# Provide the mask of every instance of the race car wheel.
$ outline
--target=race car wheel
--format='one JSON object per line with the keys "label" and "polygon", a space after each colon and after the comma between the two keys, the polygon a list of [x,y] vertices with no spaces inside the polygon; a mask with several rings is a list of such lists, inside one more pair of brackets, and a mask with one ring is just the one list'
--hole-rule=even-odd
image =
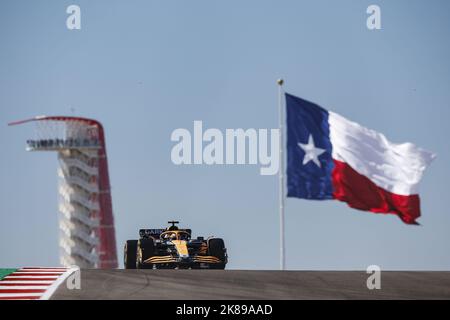
{"label": "race car wheel", "polygon": [[136,256],[137,260],[136,264],[138,269],[151,269],[153,268],[153,264],[145,263],[143,262],[148,259],[154,255],[154,244],[153,239],[141,239],[138,241],[137,248],[137,252]]}
{"label": "race car wheel", "polygon": [[138,241],[136,240],[127,240],[124,246],[124,268],[127,269],[136,269],[136,259],[137,245]]}
{"label": "race car wheel", "polygon": [[222,261],[224,263],[220,263],[210,264],[210,268],[213,269],[225,269],[226,255],[226,250],[225,245],[223,239],[219,238],[208,239],[208,254],[212,256],[216,257]]}

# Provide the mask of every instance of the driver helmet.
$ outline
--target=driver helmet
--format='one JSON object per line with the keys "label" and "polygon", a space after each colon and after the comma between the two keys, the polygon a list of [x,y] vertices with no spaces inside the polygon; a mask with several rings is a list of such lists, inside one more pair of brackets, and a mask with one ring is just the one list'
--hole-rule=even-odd
{"label": "driver helmet", "polygon": [[162,238],[165,240],[169,239],[170,234],[168,233],[166,233],[162,235]]}

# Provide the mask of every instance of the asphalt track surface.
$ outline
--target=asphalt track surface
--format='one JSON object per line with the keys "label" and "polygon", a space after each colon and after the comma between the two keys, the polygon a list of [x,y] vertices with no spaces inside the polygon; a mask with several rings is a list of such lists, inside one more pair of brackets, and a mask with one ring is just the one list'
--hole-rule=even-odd
{"label": "asphalt track surface", "polygon": [[91,270],[81,270],[81,290],[68,290],[65,284],[60,285],[51,299],[173,299],[177,300],[194,299],[208,300],[213,299],[450,299],[450,272],[418,272],[386,271],[381,273],[381,290],[368,290],[366,284],[368,274],[360,271],[275,271],[215,270]]}

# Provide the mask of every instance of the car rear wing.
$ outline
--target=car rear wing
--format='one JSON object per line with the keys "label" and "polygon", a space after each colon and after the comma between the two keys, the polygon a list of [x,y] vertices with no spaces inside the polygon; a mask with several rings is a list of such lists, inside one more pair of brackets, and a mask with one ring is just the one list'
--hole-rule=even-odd
{"label": "car rear wing", "polygon": [[184,231],[188,233],[189,233],[190,237],[192,234],[192,230],[190,229],[179,229],[180,231]]}
{"label": "car rear wing", "polygon": [[[139,233],[140,238],[147,238],[151,237],[155,238],[159,238],[162,233],[168,230],[164,229],[141,229],[140,228]],[[192,230],[190,229],[179,229],[179,231],[184,231],[188,233],[189,233],[190,236],[192,234]]]}
{"label": "car rear wing", "polygon": [[159,238],[161,234],[162,233],[167,229],[141,229],[140,228],[139,233],[140,238],[150,238],[148,237]]}

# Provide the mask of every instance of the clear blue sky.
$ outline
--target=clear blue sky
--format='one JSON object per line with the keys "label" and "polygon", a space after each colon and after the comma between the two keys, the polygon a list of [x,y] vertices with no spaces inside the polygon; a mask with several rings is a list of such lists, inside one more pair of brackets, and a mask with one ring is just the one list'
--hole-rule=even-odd
{"label": "clear blue sky", "polygon": [[[8,0],[0,3],[0,196],[0,266],[55,265],[58,261],[56,153],[26,153],[25,142],[32,134],[33,126],[7,127],[7,122],[42,114],[50,115],[69,114],[95,118],[105,124],[119,255],[126,239],[135,238],[140,227],[163,227],[168,219],[178,219],[198,235],[215,235],[225,238],[229,251],[231,269],[278,269],[278,231],[277,176],[259,176],[259,166],[174,166],[170,159],[170,133],[177,128],[192,128],[193,120],[202,120],[206,128],[275,128],[277,124],[277,77],[284,76],[286,91],[317,103],[364,125],[382,132],[395,142],[409,141],[437,153],[438,157],[427,171],[421,184],[422,214],[420,227],[404,225],[396,216],[382,216],[354,210],[336,201],[314,202],[292,199],[286,201],[287,263],[288,269],[365,269],[368,265],[377,264],[383,269],[413,269],[450,270],[450,213],[448,209],[450,162],[448,122],[450,117],[450,1],[420,1],[343,0],[337,1],[209,1],[16,1]],[[70,31],[65,27],[66,9],[69,4],[79,4],[82,14],[82,30]],[[378,3],[382,14],[382,31],[369,31],[366,27],[366,7]]]}

